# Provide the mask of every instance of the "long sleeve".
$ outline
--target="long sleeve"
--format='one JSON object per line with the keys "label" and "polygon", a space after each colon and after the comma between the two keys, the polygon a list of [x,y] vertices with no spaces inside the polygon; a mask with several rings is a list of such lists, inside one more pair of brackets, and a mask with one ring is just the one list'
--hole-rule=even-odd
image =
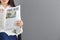
{"label": "long sleeve", "polygon": [[16,30],[16,35],[22,34],[23,32],[23,27],[19,28],[21,27],[17,27]]}

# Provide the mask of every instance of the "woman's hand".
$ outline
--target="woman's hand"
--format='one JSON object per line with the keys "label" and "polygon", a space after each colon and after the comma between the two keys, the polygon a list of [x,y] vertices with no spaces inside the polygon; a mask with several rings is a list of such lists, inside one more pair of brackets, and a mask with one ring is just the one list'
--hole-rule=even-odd
{"label": "woman's hand", "polygon": [[23,25],[23,21],[22,20],[18,20],[16,24],[18,25],[16,26],[22,27]]}

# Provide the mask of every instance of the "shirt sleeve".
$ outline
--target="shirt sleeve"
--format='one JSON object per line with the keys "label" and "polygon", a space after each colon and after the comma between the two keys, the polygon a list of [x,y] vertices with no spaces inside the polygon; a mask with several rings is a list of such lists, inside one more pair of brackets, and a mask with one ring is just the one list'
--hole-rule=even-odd
{"label": "shirt sleeve", "polygon": [[16,30],[16,35],[22,34],[23,32],[23,27],[19,28],[21,27],[17,27]]}

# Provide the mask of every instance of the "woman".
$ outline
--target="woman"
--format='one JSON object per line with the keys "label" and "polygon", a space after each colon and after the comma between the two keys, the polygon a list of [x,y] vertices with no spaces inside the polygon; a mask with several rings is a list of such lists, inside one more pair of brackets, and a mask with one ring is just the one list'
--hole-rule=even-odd
{"label": "woman", "polygon": [[[17,36],[13,34],[13,31],[9,36],[9,33],[6,33],[6,31],[0,31],[0,40],[18,40]],[[5,12],[6,10],[6,9],[11,7],[15,7],[14,0],[0,0],[0,8],[2,8]],[[16,24],[18,26],[21,28],[23,25],[23,21],[22,20],[18,20]],[[3,30],[5,29],[0,29]],[[3,14],[2,12],[1,14]],[[9,31],[8,29],[7,32],[8,31]],[[5,14],[4,13],[4,15],[5,15]],[[10,30],[10,31],[11,31],[12,30]]]}

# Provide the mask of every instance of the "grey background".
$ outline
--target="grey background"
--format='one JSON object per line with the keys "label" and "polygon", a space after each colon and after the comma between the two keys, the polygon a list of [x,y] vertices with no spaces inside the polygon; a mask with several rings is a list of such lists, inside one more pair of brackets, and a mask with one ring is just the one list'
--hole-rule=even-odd
{"label": "grey background", "polygon": [[16,3],[16,5],[21,4],[21,10],[22,18],[24,22],[24,32],[22,38],[23,36],[23,40],[60,40],[60,0],[19,0],[15,1]]}

